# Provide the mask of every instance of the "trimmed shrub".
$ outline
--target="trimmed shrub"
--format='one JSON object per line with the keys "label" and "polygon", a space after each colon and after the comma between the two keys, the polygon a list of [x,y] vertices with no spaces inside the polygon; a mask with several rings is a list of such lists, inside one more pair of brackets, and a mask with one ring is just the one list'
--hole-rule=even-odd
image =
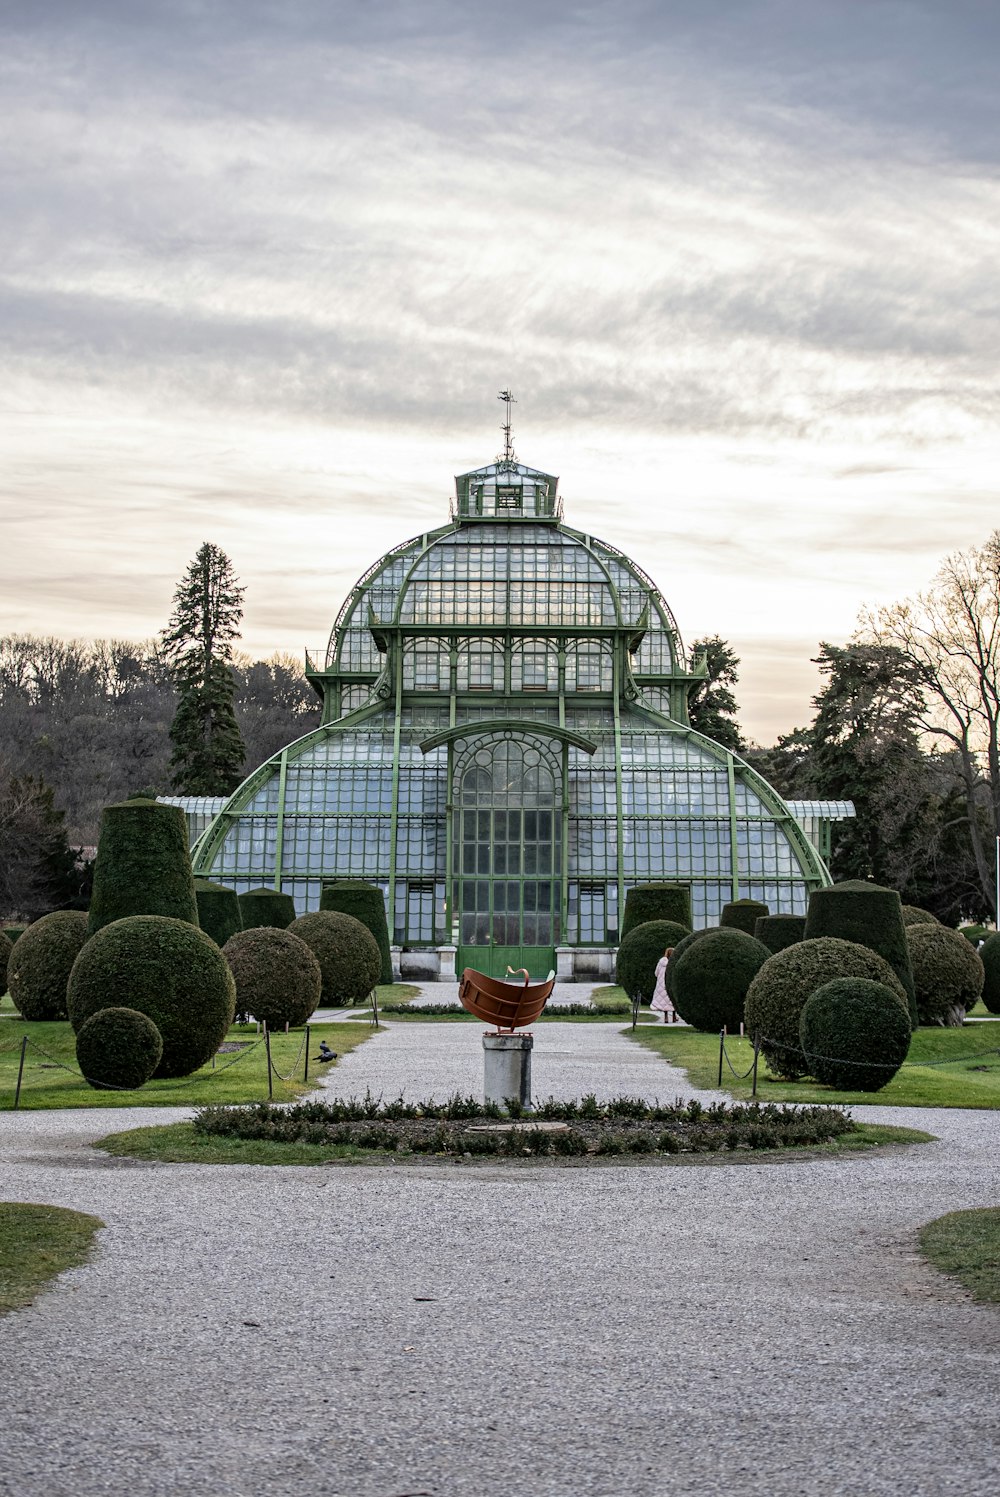
{"label": "trimmed shrub", "polygon": [[693,944],[680,956],[672,979],[674,1007],[682,1019],[696,1029],[718,1033],[724,1027],[736,1034],[744,1018],[744,1002],[749,985],[771,953],[761,942],[741,930],[720,928],[706,933],[706,938]]}
{"label": "trimmed shrub", "polygon": [[7,992],[7,978],[9,963],[13,950],[13,941],[4,933],[0,931],[0,992]]}
{"label": "trimmed shrub", "polygon": [[959,927],[959,933],[975,947],[980,948],[983,942],[993,934],[988,927],[979,924]]}
{"label": "trimmed shrub", "polygon": [[672,978],[681,957],[690,947],[694,942],[699,940],[711,932],[719,929],[719,927],[707,927],[692,932],[681,939],[674,947],[665,972],[665,986],[669,997],[673,1002],[674,995],[672,985]]}
{"label": "trimmed shrub", "polygon": [[236,984],[236,1007],[238,1012],[249,1014],[273,1030],[304,1025],[319,1004],[322,988],[322,973],[318,962],[309,946],[292,931],[258,927],[232,935],[223,950]]}
{"label": "trimmed shrub", "polygon": [[234,890],[207,880],[195,879],[195,890],[200,928],[221,948],[225,946],[226,942],[243,928],[238,898]]}
{"label": "trimmed shrub", "polygon": [[381,961],[380,983],[388,985],[393,982],[392,964],[384,896],[379,888],[364,882],[343,880],[324,888],[321,895],[320,910],[349,915],[358,920],[369,930],[378,945]]}
{"label": "trimmed shrub", "polygon": [[882,983],[866,979],[844,977],[827,982],[810,995],[801,1013],[799,1036],[809,1073],[822,1083],[838,1089],[868,1092],[878,1091],[892,1079],[906,1058],[912,1034],[907,1009],[893,992]]}
{"label": "trimmed shrub", "polygon": [[185,814],[180,807],[138,798],[107,806],[102,813],[89,916],[89,931],[91,936],[110,923],[129,916],[148,915],[183,920],[197,927],[198,917]]}
{"label": "trimmed shrub", "polygon": [[225,958],[210,937],[189,922],[157,916],[134,916],[105,926],[87,941],[72,967],[67,992],[69,1018],[77,1033],[92,1014],[127,1000],[126,1005],[147,1015],[160,1030],[164,1051],[154,1074],[158,1077],[185,1076],[203,1066],[216,1052],[232,1022],[235,1004],[235,983]]}
{"label": "trimmed shrub", "polygon": [[297,917],[293,897],[271,888],[260,888],[238,895],[238,902],[243,929],[266,927],[282,929],[288,928]]}
{"label": "trimmed shrub", "polygon": [[[815,891],[810,896],[806,921],[806,939],[830,937],[853,942],[868,947],[889,963],[906,992],[912,1027],[916,1028],[919,1022],[900,897],[897,891],[859,880],[853,880]],[[834,974],[839,975],[868,975],[864,974]]]}
{"label": "trimmed shrub", "polygon": [[288,930],[307,944],[320,966],[322,978],[321,1000],[324,1005],[335,1007],[350,1006],[364,1001],[378,983],[381,975],[381,956],[376,942],[368,929],[354,917],[330,911],[319,911],[297,918]]}
{"label": "trimmed shrub", "polygon": [[723,905],[719,923],[721,928],[734,928],[742,930],[747,934],[753,936],[757,919],[769,916],[769,907],[764,903],[746,897]]}
{"label": "trimmed shrub", "polygon": [[655,883],[637,886],[627,891],[624,914],[620,935],[621,940],[637,925],[655,920],[672,922],[686,927],[689,932],[692,928],[690,885],[677,883]]}
{"label": "trimmed shrub", "polygon": [[902,903],[901,908],[904,926],[923,924],[941,925],[941,923],[936,916],[929,912],[913,905]]}
{"label": "trimmed shrub", "polygon": [[90,1085],[100,1089],[137,1089],[153,1076],[161,1060],[164,1045],[159,1030],[145,1013],[126,1007],[109,1007],[96,1012],[82,1024],[76,1039],[76,1056],[81,1071]]}
{"label": "trimmed shrub", "polygon": [[88,915],[79,911],[63,911],[45,915],[29,926],[13,951],[8,971],[10,997],[23,1018],[30,1021],[51,1021],[67,1019],[67,985],[71,969],[88,936]]}
{"label": "trimmed shrub", "polygon": [[13,945],[18,939],[24,932],[27,927],[22,925],[10,925],[2,927],[2,933]]}
{"label": "trimmed shrub", "polygon": [[913,925],[907,928],[907,938],[911,960],[920,1023],[927,1025],[962,1026],[967,1011],[973,1007],[983,992],[985,977],[984,964],[976,950],[956,931],[937,923]]}
{"label": "trimmed shrub", "polygon": [[772,1072],[793,1079],[808,1072],[801,1052],[799,1027],[802,1010],[811,994],[826,983],[841,977],[861,977],[885,984],[908,1010],[906,992],[889,963],[868,947],[836,938],[817,938],[799,942],[770,957],[759,970],[748,991],[745,1006],[745,1023],[750,1036],[760,1037],[762,1051]]}
{"label": "trimmed shrub", "polygon": [[667,948],[676,946],[684,937],[692,934],[683,926],[673,921],[647,921],[634,927],[622,941],[618,952],[616,966],[616,980],[630,998],[639,995],[642,1002],[650,1003],[655,986],[655,967]]}
{"label": "trimmed shrub", "polygon": [[995,1014],[1000,1014],[1000,934],[993,933],[977,951],[984,968],[984,984],[981,996],[984,1004],[988,1011]]}
{"label": "trimmed shrub", "polygon": [[754,931],[755,938],[764,944],[772,954],[784,949],[804,939],[806,917],[786,914],[760,916],[755,922]]}

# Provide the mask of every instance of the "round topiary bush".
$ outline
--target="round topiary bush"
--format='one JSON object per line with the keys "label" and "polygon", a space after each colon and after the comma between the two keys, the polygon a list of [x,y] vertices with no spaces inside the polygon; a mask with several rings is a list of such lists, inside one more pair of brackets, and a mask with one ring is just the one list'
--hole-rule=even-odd
{"label": "round topiary bush", "polygon": [[913,905],[902,903],[901,908],[904,926],[923,924],[940,925],[941,923],[936,916],[929,912]]}
{"label": "round topiary bush", "polygon": [[742,898],[724,905],[720,916],[719,927],[740,929],[753,937],[757,919],[769,916],[769,907],[765,903],[747,898]]}
{"label": "round topiary bush", "polygon": [[677,883],[653,883],[630,888],[626,894],[625,910],[620,935],[621,940],[637,925],[655,920],[668,921],[685,926],[690,932],[692,925],[690,885]]}
{"label": "round topiary bush", "polygon": [[358,920],[369,930],[379,947],[381,962],[380,984],[391,984],[393,980],[392,963],[384,897],[381,890],[375,886],[364,882],[343,880],[323,888],[319,909],[349,915]]}
{"label": "round topiary bush", "polygon": [[984,969],[984,984],[981,997],[988,1011],[995,1014],[1000,1014],[1000,934],[994,933],[979,948],[978,953]]}
{"label": "round topiary bush", "polygon": [[64,1020],[67,1016],[67,983],[75,960],[88,938],[88,919],[85,913],[78,911],[64,911],[49,914],[32,923],[14,948],[8,970],[8,984],[11,998],[23,1018],[30,1021]]}
{"label": "round topiary bush", "polygon": [[787,914],[760,916],[755,923],[754,932],[755,938],[763,943],[772,954],[784,949],[804,939],[805,925],[805,917]]}
{"label": "round topiary bush", "polygon": [[259,888],[239,895],[238,900],[243,929],[266,927],[282,929],[288,928],[297,917],[293,897],[271,888]]}
{"label": "round topiary bush", "polygon": [[89,930],[91,935],[114,921],[136,915],[151,915],[182,920],[198,926],[198,917],[185,814],[180,807],[138,798],[107,806],[102,813],[89,914]]}
{"label": "round topiary bush", "polygon": [[974,947],[957,932],[936,922],[932,924],[915,924],[906,928],[920,1024],[961,1027],[967,1011],[974,1007],[982,993],[985,981],[984,964]]}
{"label": "round topiary bush", "polygon": [[195,890],[200,928],[222,948],[230,938],[243,928],[238,898],[234,890],[210,881],[195,879]]}
{"label": "round topiary bush", "polygon": [[819,987],[806,1001],[800,1017],[799,1038],[808,1072],[822,1083],[841,1090],[875,1092],[890,1082],[906,1058],[912,1034],[907,1008],[885,984],[867,979],[845,977],[833,980]]}
{"label": "round topiary bush", "polygon": [[164,1051],[155,1073],[159,1077],[187,1076],[209,1060],[222,1042],[233,1019],[236,986],[225,958],[210,937],[190,923],[159,916],[135,916],[105,926],[87,941],[73,965],[67,991],[69,1018],[76,1032],[93,1013],[127,1000],[127,1006],[146,1014],[160,1030]]}
{"label": "round topiary bush", "polygon": [[906,992],[912,1027],[917,1028],[918,1020],[912,974],[899,894],[894,890],[860,880],[853,880],[815,891],[810,896],[806,920],[806,939],[829,937],[845,940],[869,947],[889,963]]}
{"label": "round topiary bush", "polygon": [[164,1045],[159,1030],[147,1015],[131,1008],[109,1007],[92,1014],[81,1026],[76,1039],[76,1056],[81,1071],[90,1085],[100,1089],[137,1089],[153,1076],[161,1060]]}
{"label": "round topiary bush", "polygon": [[4,933],[0,931],[0,993],[7,992],[7,976],[10,958],[13,951],[13,941]]}
{"label": "round topiary bush", "polygon": [[741,930],[721,928],[707,933],[705,939],[695,942],[680,956],[672,980],[674,1006],[681,1018],[696,1029],[718,1033],[723,1027],[736,1034],[744,1018],[744,1002],[749,985],[771,953],[762,943]]}
{"label": "round topiary bush", "polygon": [[745,1005],[745,1025],[751,1037],[760,1038],[761,1048],[772,1073],[794,1079],[809,1072],[800,1050],[799,1026],[802,1010],[811,994],[826,983],[841,977],[860,977],[884,983],[903,1005],[908,1007],[905,989],[887,962],[866,946],[834,938],[806,939],[771,956],[760,969],[749,988]]}
{"label": "round topiary bush", "polygon": [[655,986],[655,967],[667,948],[674,947],[686,936],[692,934],[683,925],[668,921],[648,921],[634,927],[622,941],[618,953],[616,967],[616,980],[631,999],[638,995],[642,1002],[650,1003]]}
{"label": "round topiary bush", "polygon": [[381,956],[376,942],[368,929],[352,916],[328,911],[319,911],[298,918],[288,929],[309,947],[320,966],[322,977],[321,1001],[325,1006],[341,1007],[363,1002],[378,983],[381,973]]}
{"label": "round topiary bush", "polygon": [[291,931],[258,927],[233,935],[222,950],[235,979],[237,1012],[250,1014],[273,1030],[304,1025],[319,1004],[322,990],[322,974],[319,963],[308,945]]}
{"label": "round topiary bush", "polygon": [[694,943],[713,931],[717,930],[721,927],[707,927],[690,933],[684,937],[673,947],[671,956],[668,962],[665,974],[665,984],[666,990],[672,1001],[674,997],[672,986],[672,975],[675,971],[681,957],[690,947]]}

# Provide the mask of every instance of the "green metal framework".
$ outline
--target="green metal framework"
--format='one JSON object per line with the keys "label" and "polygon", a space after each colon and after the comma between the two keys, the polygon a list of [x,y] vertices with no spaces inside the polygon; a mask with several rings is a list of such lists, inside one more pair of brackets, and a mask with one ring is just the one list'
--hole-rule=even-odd
{"label": "green metal framework", "polygon": [[559,946],[614,946],[627,886],[666,877],[691,883],[696,924],[713,923],[725,901],[742,896],[761,898],[775,911],[803,912],[810,889],[829,881],[824,865],[781,799],[750,767],[688,726],[687,697],[694,681],[672,613],[650,577],[614,547],[563,524],[555,477],[513,462],[498,462],[458,478],[452,523],[396,546],[363,576],[341,608],[322,663],[307,657],[307,675],[323,701],[322,726],[259,767],[239,788],[196,847],[196,871],[242,890],[268,882],[293,894],[300,910],[316,908],[324,879],[362,877],[382,886],[397,943],[457,947],[494,950],[494,967],[518,955],[533,969]]}

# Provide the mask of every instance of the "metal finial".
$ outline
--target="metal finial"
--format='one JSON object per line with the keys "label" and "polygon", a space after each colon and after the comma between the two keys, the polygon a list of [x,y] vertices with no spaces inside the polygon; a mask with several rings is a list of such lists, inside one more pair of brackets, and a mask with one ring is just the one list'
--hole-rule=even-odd
{"label": "metal finial", "polygon": [[505,443],[503,455],[499,460],[504,466],[509,467],[513,466],[517,460],[512,441],[511,418],[511,406],[515,401],[510,389],[504,389],[499,394],[497,398],[505,403],[506,409],[506,418],[502,430],[504,434]]}

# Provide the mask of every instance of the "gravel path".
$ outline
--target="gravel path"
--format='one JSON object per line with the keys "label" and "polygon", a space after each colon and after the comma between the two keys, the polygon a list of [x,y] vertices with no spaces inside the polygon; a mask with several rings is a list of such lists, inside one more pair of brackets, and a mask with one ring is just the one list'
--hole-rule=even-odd
{"label": "gravel path", "polygon": [[[973,1305],[915,1257],[912,1234],[920,1223],[950,1209],[998,1203],[1000,1113],[873,1109],[872,1118],[918,1123],[941,1136],[932,1146],[841,1161],[630,1167],[454,1166],[220,1169],[108,1161],[85,1146],[94,1133],[178,1115],[172,1111],[3,1115],[2,1196],[93,1210],[107,1222],[94,1263],[65,1276],[31,1308],[0,1321],[0,1357],[7,1372],[0,1435],[0,1492],[30,1497],[88,1497],[92,1494],[345,1497],[667,1497],[733,1492],[778,1497],[921,1493],[992,1497],[1000,1481],[997,1458],[998,1311]],[[582,1089],[677,1094],[676,1074],[605,1025],[539,1025],[536,1091],[579,1075]],[[409,1082],[406,1054],[446,1091],[478,1077],[478,1030],[472,1026],[404,1024],[372,1039],[333,1073],[337,1091]]]}

